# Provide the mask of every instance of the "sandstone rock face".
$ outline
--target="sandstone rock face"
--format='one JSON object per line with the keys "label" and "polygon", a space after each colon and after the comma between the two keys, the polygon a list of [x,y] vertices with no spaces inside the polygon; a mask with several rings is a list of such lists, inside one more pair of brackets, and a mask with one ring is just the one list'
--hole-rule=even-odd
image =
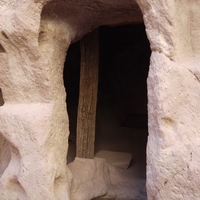
{"label": "sandstone rock face", "polygon": [[68,143],[68,119],[66,111],[65,97],[66,97],[62,79],[62,70],[66,52],[70,41],[68,35],[64,30],[59,32],[59,23],[56,28],[53,23],[47,19],[43,20],[40,15],[42,6],[31,1],[1,1],[0,6],[1,13],[0,22],[1,31],[0,42],[2,51],[0,55],[1,63],[1,67],[0,82],[4,101],[4,105],[0,107],[0,132],[1,148],[0,159],[1,163],[0,170],[0,199],[5,200],[24,199],[42,199],[69,199],[69,190],[71,179],[71,174],[66,166],[66,158]]}
{"label": "sandstone rock face", "polygon": [[[85,34],[102,25],[114,25],[126,23],[141,22],[141,14],[134,0],[119,1],[107,0],[92,1],[30,0],[1,0],[0,5],[0,87],[2,91],[2,96],[0,106],[0,200],[13,200],[17,199],[24,200],[65,200],[70,199],[72,176],[66,164],[66,158],[68,146],[68,119],[65,101],[66,96],[62,76],[66,53],[70,43],[79,39]],[[148,80],[148,99],[149,133],[147,152],[147,191],[149,200],[162,199],[199,199],[200,195],[199,188],[200,183],[199,154],[200,142],[199,133],[200,127],[198,113],[200,109],[200,71],[199,67],[200,59],[200,41],[199,36],[200,22],[199,4],[197,0],[187,2],[168,0],[164,1],[152,0],[136,0],[143,14],[147,33],[150,41],[152,50],[151,63]]]}
{"label": "sandstone rock face", "polygon": [[148,105],[149,127],[149,135],[147,149],[147,187],[148,199],[199,199],[200,195],[198,188],[200,181],[198,176],[199,172],[199,130],[200,126],[198,122],[199,120],[198,110],[200,109],[200,85],[199,79],[200,75],[199,62],[199,31],[200,25],[197,19],[200,17],[198,10],[199,2],[195,1],[191,2],[167,1],[161,3],[160,1],[147,1],[137,1],[143,11],[146,29],[151,45],[152,52],[150,68],[148,80]]}

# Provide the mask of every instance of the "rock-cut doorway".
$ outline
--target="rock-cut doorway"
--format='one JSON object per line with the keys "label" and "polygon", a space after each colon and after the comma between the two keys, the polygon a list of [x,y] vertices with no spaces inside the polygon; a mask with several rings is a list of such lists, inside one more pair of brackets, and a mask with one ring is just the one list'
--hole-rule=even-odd
{"label": "rock-cut doorway", "polygon": [[[132,160],[127,172],[130,173],[132,178],[137,178],[146,179],[146,146],[148,133],[147,122],[147,87],[146,80],[148,75],[150,55],[151,54],[149,42],[146,35],[144,24],[136,24],[132,25],[128,25],[112,27],[99,27],[100,54],[99,73],[98,99],[97,106],[96,127],[95,144],[95,153],[103,150],[117,152],[124,152],[132,154]],[[76,131],[77,113],[79,93],[80,65],[80,41],[70,45],[66,59],[64,71],[64,82],[67,94],[67,110],[69,115],[70,135],[69,140],[68,163],[72,162],[75,156],[76,148]]]}

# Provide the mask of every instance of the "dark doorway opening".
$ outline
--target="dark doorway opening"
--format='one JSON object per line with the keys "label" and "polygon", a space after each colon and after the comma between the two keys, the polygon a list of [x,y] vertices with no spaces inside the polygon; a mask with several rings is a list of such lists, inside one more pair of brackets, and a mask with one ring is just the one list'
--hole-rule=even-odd
{"label": "dark doorway opening", "polygon": [[151,50],[150,49],[150,45],[145,32],[145,27],[142,23],[136,25],[129,25],[114,27],[102,27],[100,30],[100,54],[99,81],[98,102],[96,130],[95,151],[106,150],[117,152],[124,152],[131,153],[133,158],[129,168],[132,177],[146,179],[146,146],[148,133],[147,122],[147,85],[146,80],[148,75]]}
{"label": "dark doorway opening", "polygon": [[[100,33],[100,52],[99,75],[98,104],[97,111],[96,124],[95,153],[101,150],[105,150],[119,152],[127,152],[132,154],[133,159],[130,168],[133,178],[146,178],[146,146],[148,133],[147,124],[147,89],[146,80],[148,75],[150,55],[151,54],[150,47],[145,31],[145,28],[143,24],[138,24],[136,25],[127,25],[115,27],[102,27],[99,29]],[[77,111],[79,93],[80,63],[80,42],[76,42],[70,46],[66,59],[64,71],[64,81],[67,93],[67,108],[69,116],[70,136],[68,158],[68,163],[74,160],[75,155],[75,151]]]}
{"label": "dark doorway opening", "polygon": [[0,87],[0,106],[3,106],[4,104],[4,102],[2,90]]}
{"label": "dark doorway opening", "polygon": [[69,129],[70,133],[69,138],[69,146],[67,158],[67,163],[69,163],[73,161],[76,155],[76,136],[77,116],[78,106],[79,94],[79,90],[80,70],[80,60],[81,56],[80,47],[80,43],[78,40],[78,42],[71,44],[68,50],[65,63],[64,68],[63,76],[65,89],[67,94],[66,100],[67,106],[67,110],[69,118]]}

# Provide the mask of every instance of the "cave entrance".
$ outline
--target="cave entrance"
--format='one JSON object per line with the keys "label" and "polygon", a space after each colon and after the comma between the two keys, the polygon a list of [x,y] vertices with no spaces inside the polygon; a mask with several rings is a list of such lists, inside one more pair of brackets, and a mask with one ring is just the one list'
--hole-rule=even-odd
{"label": "cave entrance", "polygon": [[[99,42],[100,46],[99,63],[99,77],[98,96],[96,122],[95,149],[95,153],[103,150],[117,152],[126,152],[132,154],[132,162],[129,167],[132,172],[134,177],[145,178],[146,172],[146,146],[148,133],[147,124],[147,86],[146,81],[149,68],[150,52],[150,46],[145,31],[144,24],[137,24],[133,25],[128,25],[113,27],[99,27]],[[64,74],[64,82],[67,93],[67,106],[69,117],[70,133],[68,157],[68,163],[74,160],[76,152],[76,139],[77,113],[79,94],[80,64],[80,42],[78,41],[70,46],[65,63]]]}

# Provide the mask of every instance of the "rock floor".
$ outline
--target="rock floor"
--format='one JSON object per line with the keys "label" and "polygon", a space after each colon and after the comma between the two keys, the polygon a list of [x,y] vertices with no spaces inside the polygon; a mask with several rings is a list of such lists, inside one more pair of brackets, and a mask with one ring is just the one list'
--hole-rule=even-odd
{"label": "rock floor", "polygon": [[[105,150],[119,152],[126,152],[132,154],[133,158],[128,169],[121,169],[121,173],[122,173],[124,178],[124,182],[122,186],[117,190],[126,190],[131,196],[134,190],[139,190],[136,191],[137,195],[128,199],[123,200],[146,200],[146,192],[145,188],[146,180],[146,149],[147,137],[148,133],[147,129],[139,129],[123,127],[112,126],[108,125],[106,130],[105,127],[101,129],[101,133],[97,132],[95,144],[95,153],[101,150]],[[68,155],[68,163],[72,162],[75,157],[75,137],[71,136],[70,139]],[[96,198],[99,199],[104,199],[102,198]]]}

